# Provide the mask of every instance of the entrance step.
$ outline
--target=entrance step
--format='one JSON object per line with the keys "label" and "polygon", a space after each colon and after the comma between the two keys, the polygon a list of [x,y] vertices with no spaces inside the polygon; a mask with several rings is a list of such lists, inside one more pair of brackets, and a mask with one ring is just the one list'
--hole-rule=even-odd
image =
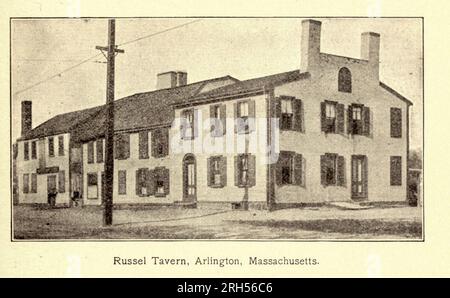
{"label": "entrance step", "polygon": [[361,205],[353,202],[331,202],[327,204],[338,209],[347,210],[359,210],[370,209],[374,207],[372,206],[367,205],[363,206]]}

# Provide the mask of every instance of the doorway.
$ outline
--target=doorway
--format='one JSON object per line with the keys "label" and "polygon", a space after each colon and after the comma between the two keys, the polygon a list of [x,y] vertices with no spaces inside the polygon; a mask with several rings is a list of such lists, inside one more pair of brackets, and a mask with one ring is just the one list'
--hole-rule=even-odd
{"label": "doorway", "polygon": [[56,195],[57,195],[56,182],[56,175],[50,175],[48,176],[47,177],[47,192],[48,204],[53,205],[51,206],[55,205]]}
{"label": "doorway", "polygon": [[191,154],[187,154],[183,160],[183,201],[190,202],[196,201],[196,163],[195,156]]}
{"label": "doorway", "polygon": [[368,181],[367,160],[367,156],[363,155],[352,155],[351,168],[351,175],[352,181],[351,185],[352,199],[363,199],[367,198],[368,194],[367,188],[368,186]]}

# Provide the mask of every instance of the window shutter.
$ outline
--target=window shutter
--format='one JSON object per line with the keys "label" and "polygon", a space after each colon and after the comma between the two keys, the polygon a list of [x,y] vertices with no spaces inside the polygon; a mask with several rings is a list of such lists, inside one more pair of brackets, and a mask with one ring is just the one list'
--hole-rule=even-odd
{"label": "window shutter", "polygon": [[368,107],[363,107],[362,111],[363,129],[363,133],[364,135],[369,136],[370,134],[370,122],[371,124],[370,115],[370,108]]}
{"label": "window shutter", "polygon": [[147,174],[146,175],[146,184],[148,195],[154,195],[156,191],[156,182],[157,176],[158,174],[156,169],[152,170],[148,169],[146,169]]}
{"label": "window shutter", "polygon": [[165,156],[169,155],[169,130],[166,128],[162,128],[161,131],[161,143],[163,147],[163,156]]}
{"label": "window shutter", "polygon": [[348,134],[352,134],[353,117],[353,107],[351,104],[348,108],[347,123],[347,132]]}
{"label": "window shutter", "polygon": [[207,160],[207,186],[210,187],[212,186],[212,166],[211,157],[208,157]]}
{"label": "window shutter", "polygon": [[227,185],[227,158],[224,156],[220,156],[219,165],[220,172],[221,176],[221,186],[223,187]]}
{"label": "window shutter", "polygon": [[293,121],[293,130],[296,131],[303,132],[303,104],[302,100],[298,99],[293,99],[292,103],[293,107],[294,118]]}
{"label": "window shutter", "polygon": [[226,105],[224,104],[223,103],[220,107],[220,118],[222,125],[222,135],[225,135],[226,133]]}
{"label": "window shutter", "polygon": [[[180,133],[181,139],[185,139],[186,131],[186,127],[187,123],[186,114],[185,116],[186,112],[184,111],[182,111],[180,115]],[[152,142],[153,144],[153,141]]]}
{"label": "window shutter", "polygon": [[256,127],[255,107],[255,101],[253,100],[249,100],[248,103],[248,123],[249,131],[255,131]]}
{"label": "window shutter", "polygon": [[31,176],[31,192],[33,193],[37,193],[37,175],[36,173],[32,173]]}
{"label": "window shutter", "polygon": [[364,156],[363,169],[363,178],[364,188],[363,188],[365,191],[365,196],[367,196],[368,190],[368,160],[367,156]]}
{"label": "window shutter", "polygon": [[151,156],[154,157],[158,157],[157,147],[159,140],[160,142],[160,137],[159,130],[156,129],[151,131]]}
{"label": "window shutter", "polygon": [[239,155],[235,156],[234,157],[234,174],[235,182],[235,186],[239,186],[239,173],[240,169],[239,164]]}
{"label": "window shutter", "polygon": [[162,171],[162,176],[164,188],[164,192],[166,195],[170,193],[170,174],[169,169],[165,168],[163,168]]}
{"label": "window shutter", "polygon": [[[149,137],[148,138],[149,131],[145,130],[147,131],[143,131],[139,132],[139,159],[147,159],[149,158],[149,154],[148,153],[149,147],[148,143]],[[152,144],[153,146],[153,141]]]}
{"label": "window shutter", "polygon": [[130,134],[127,133],[123,135],[124,143],[124,159],[128,159],[130,156]]}
{"label": "window shutter", "polygon": [[139,168],[137,171],[136,169],[136,174],[135,178],[136,186],[135,184],[136,190],[136,195],[142,195],[141,192],[140,182],[141,180],[141,171]]}
{"label": "window shutter", "polygon": [[345,160],[343,156],[338,156],[337,159],[337,185],[341,186],[345,186]]}
{"label": "window shutter", "polygon": [[114,135],[114,147],[115,145],[114,151],[115,159],[122,159],[122,148],[121,135]]}
{"label": "window shutter", "polygon": [[302,186],[303,184],[303,159],[302,154],[295,154],[294,157],[294,184],[297,185]]}
{"label": "window shutter", "polygon": [[121,195],[126,194],[126,172],[125,170],[121,170],[119,171],[118,172],[118,194]]}
{"label": "window shutter", "polygon": [[336,112],[337,120],[337,133],[342,134],[344,133],[345,120],[344,116],[345,112],[344,113],[345,108],[343,104],[337,104]]}
{"label": "window shutter", "polygon": [[212,136],[216,136],[217,135],[216,131],[217,131],[216,125],[217,127],[217,122],[216,124],[217,119],[215,118],[214,111],[216,106],[214,105],[210,105],[210,113],[209,117],[210,121],[210,132]]}
{"label": "window shutter", "polygon": [[401,138],[402,136],[402,112],[400,108],[391,108],[391,137],[396,138]]}
{"label": "window shutter", "polygon": [[90,141],[87,146],[88,156],[88,163],[93,163],[94,161],[94,142],[92,141]]}
{"label": "window shutter", "polygon": [[278,159],[275,168],[275,181],[278,186],[281,186],[282,184],[282,167],[284,155],[283,152],[280,152],[278,156]]}
{"label": "window shutter", "polygon": [[96,142],[96,147],[97,159],[97,163],[102,163],[103,161],[103,139],[98,139]]}
{"label": "window shutter", "polygon": [[327,186],[326,174],[327,160],[327,156],[325,155],[321,155],[320,158],[320,163],[321,181],[321,185],[326,186]]}
{"label": "window shutter", "polygon": [[326,117],[326,104],[325,102],[321,102],[320,104],[321,118],[321,131],[326,132],[327,132]]}
{"label": "window shutter", "polygon": [[64,193],[65,191],[65,171],[60,171],[58,174],[58,192],[60,193]]}
{"label": "window shutter", "polygon": [[58,139],[58,155],[60,156],[64,156],[64,138],[63,136],[59,136]]}
{"label": "window shutter", "polygon": [[238,106],[237,102],[235,102],[233,103],[234,115],[234,132],[237,133],[238,131],[238,126],[239,124],[237,120],[238,120]]}
{"label": "window shutter", "polygon": [[29,175],[27,174],[23,174],[23,193],[29,193]]}
{"label": "window shutter", "polygon": [[401,156],[391,156],[390,161],[390,181],[392,186],[397,186],[401,185],[402,175]]}
{"label": "window shutter", "polygon": [[199,110],[197,109],[193,109],[193,138],[194,138],[198,137],[199,120]]}
{"label": "window shutter", "polygon": [[254,155],[249,155],[251,154],[247,155],[248,159],[248,186],[250,187],[255,186],[256,182],[256,156]]}

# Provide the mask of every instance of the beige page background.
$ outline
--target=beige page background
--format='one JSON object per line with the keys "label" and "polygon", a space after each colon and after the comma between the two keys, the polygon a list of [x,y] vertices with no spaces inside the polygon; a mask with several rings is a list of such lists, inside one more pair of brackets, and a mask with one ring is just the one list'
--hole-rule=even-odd
{"label": "beige page background", "polygon": [[[29,277],[46,276],[88,277],[99,276],[157,277],[236,276],[270,277],[379,276],[450,276],[450,271],[450,200],[447,180],[450,163],[447,157],[449,150],[449,82],[450,22],[450,6],[447,1],[250,1],[161,1],[154,3],[147,1],[80,1],[72,0],[50,1],[18,1],[0,0],[0,100],[1,104],[0,131],[4,146],[0,146],[0,276],[25,276]],[[345,16],[376,17],[388,16],[397,17],[424,17],[424,81],[425,98],[424,149],[424,166],[425,242],[272,242],[206,241],[85,242],[11,242],[10,185],[10,142],[9,43],[9,17],[132,17],[136,16],[284,16],[307,17]],[[249,256],[267,257],[316,258],[320,264],[316,266],[237,266],[220,268],[213,266],[113,266],[113,256],[120,256],[129,258],[146,256],[173,257],[239,257],[246,261]]]}

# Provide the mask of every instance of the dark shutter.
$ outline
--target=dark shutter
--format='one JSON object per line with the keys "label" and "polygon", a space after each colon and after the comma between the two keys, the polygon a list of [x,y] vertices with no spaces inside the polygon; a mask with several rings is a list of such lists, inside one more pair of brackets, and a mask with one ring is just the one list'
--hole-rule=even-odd
{"label": "dark shutter", "polygon": [[209,115],[210,123],[210,132],[212,136],[214,136],[216,135],[215,131],[217,130],[216,126],[217,126],[216,122],[217,120],[214,114],[216,105],[210,105],[210,111]]}
{"label": "dark shutter", "polygon": [[235,101],[233,105],[234,111],[234,129],[235,133],[237,133],[239,128],[238,126],[239,126],[238,120],[239,116],[238,111],[238,103],[236,102]]}
{"label": "dark shutter", "polygon": [[162,177],[164,189],[164,192],[166,195],[170,193],[170,174],[169,169],[165,168],[163,168],[162,171]]}
{"label": "dark shutter", "polygon": [[344,112],[345,108],[343,104],[337,104],[336,112],[337,124],[337,133],[342,134],[344,133],[345,119]]}
{"label": "dark shutter", "polygon": [[293,115],[294,119],[293,120],[293,130],[296,131],[302,132],[303,130],[303,105],[302,100],[298,99],[293,99],[292,101]]}
{"label": "dark shutter", "polygon": [[363,131],[363,134],[367,136],[371,135],[370,134],[370,122],[371,124],[370,115],[370,108],[368,107],[363,107],[362,110]]}
{"label": "dark shutter", "polygon": [[223,187],[227,185],[227,158],[224,156],[220,156],[219,165],[220,172],[221,178],[221,186]]}
{"label": "dark shutter", "polygon": [[63,136],[59,136],[58,139],[58,155],[60,156],[64,156],[64,138]]}
{"label": "dark shutter", "polygon": [[36,173],[32,173],[31,176],[31,192],[33,193],[37,193],[37,175]]}
{"label": "dark shutter", "polygon": [[390,184],[393,186],[397,186],[402,184],[402,173],[401,156],[391,156],[390,159]]}
{"label": "dark shutter", "polygon": [[152,157],[159,157],[158,154],[158,144],[160,141],[160,131],[157,129],[151,131],[151,153]]}
{"label": "dark shutter", "polygon": [[182,111],[180,114],[180,133],[181,139],[185,139],[186,133],[186,128],[187,122],[186,115],[186,111]]}
{"label": "dark shutter", "polygon": [[146,186],[148,195],[154,195],[156,191],[156,179],[157,173],[156,175],[156,170],[144,169],[146,170],[145,185]]}
{"label": "dark shutter", "polygon": [[197,109],[193,109],[193,129],[192,127],[193,134],[193,138],[199,137],[198,136],[199,122],[200,121],[199,116],[199,110]]}
{"label": "dark shutter", "polygon": [[58,176],[58,191],[59,193],[63,193],[66,192],[66,175],[64,171],[59,171]]}
{"label": "dark shutter", "polygon": [[337,159],[337,185],[341,186],[345,186],[346,182],[345,177],[345,160],[343,156],[338,156]]}
{"label": "dark shutter", "polygon": [[126,133],[127,134],[123,134],[123,139],[124,145],[123,143],[124,149],[124,159],[128,159],[130,156],[130,134]]}
{"label": "dark shutter", "polygon": [[29,143],[27,142],[22,143],[24,144],[24,160],[29,160]]}
{"label": "dark shutter", "polygon": [[98,139],[96,142],[96,147],[97,159],[97,163],[102,163],[103,161],[103,139]]}
{"label": "dark shutter", "polygon": [[248,100],[248,117],[251,118],[255,118],[255,101],[253,100]]}
{"label": "dark shutter", "polygon": [[320,165],[321,181],[321,185],[326,186],[327,186],[326,172],[327,166],[327,156],[325,155],[321,155],[320,158]]}
{"label": "dark shutter", "polygon": [[402,136],[402,112],[400,108],[391,108],[391,133],[391,137],[396,138],[401,138]]}
{"label": "dark shutter", "polygon": [[136,186],[135,184],[136,190],[136,195],[141,195],[141,188],[140,184],[141,178],[141,169],[137,169],[139,170],[136,170],[135,178]]}
{"label": "dark shutter", "polygon": [[23,193],[29,193],[29,174],[23,174]]}
{"label": "dark shutter", "polygon": [[213,173],[212,168],[212,157],[208,157],[207,160],[207,186],[210,187],[212,186],[212,177]]}
{"label": "dark shutter", "polygon": [[91,141],[87,144],[87,152],[88,150],[87,155],[88,155],[87,159],[88,163],[94,163],[94,143],[95,142]]}
{"label": "dark shutter", "polygon": [[223,103],[220,107],[220,118],[222,125],[222,135],[225,135],[226,133],[226,105],[224,104]]}
{"label": "dark shutter", "polygon": [[167,156],[169,153],[169,130],[166,128],[162,128],[161,131],[161,145],[163,148],[163,156]]}
{"label": "dark shutter", "polygon": [[125,159],[129,158],[130,154],[130,136],[128,133],[125,133],[121,134],[115,135],[115,158],[118,159]]}
{"label": "dark shutter", "polygon": [[235,186],[239,186],[240,184],[239,178],[240,174],[240,155],[236,155],[238,156],[234,156],[234,174]]}
{"label": "dark shutter", "polygon": [[353,120],[353,107],[351,104],[348,108],[347,123],[347,132],[348,134],[352,134]]}
{"label": "dark shutter", "polygon": [[299,186],[303,185],[303,159],[302,154],[295,154],[294,157],[294,184]]}
{"label": "dark shutter", "polygon": [[278,155],[278,159],[275,168],[275,183],[279,186],[281,186],[283,184],[282,173],[282,166],[284,162],[285,156],[284,152],[282,150]]}
{"label": "dark shutter", "polygon": [[321,131],[326,132],[327,132],[326,114],[326,104],[325,102],[321,102],[320,105],[321,124]]}
{"label": "dark shutter", "polygon": [[124,170],[119,170],[118,173],[118,194],[121,195],[126,194],[126,171]]}
{"label": "dark shutter", "polygon": [[[149,141],[148,133],[150,133],[146,130],[147,131],[143,131],[139,132],[139,159],[147,159],[149,158],[148,149],[149,151],[148,139]],[[152,147],[154,142],[152,137]]]}
{"label": "dark shutter", "polygon": [[248,160],[248,186],[251,187],[256,185],[256,157],[257,156],[248,154],[247,156]]}

